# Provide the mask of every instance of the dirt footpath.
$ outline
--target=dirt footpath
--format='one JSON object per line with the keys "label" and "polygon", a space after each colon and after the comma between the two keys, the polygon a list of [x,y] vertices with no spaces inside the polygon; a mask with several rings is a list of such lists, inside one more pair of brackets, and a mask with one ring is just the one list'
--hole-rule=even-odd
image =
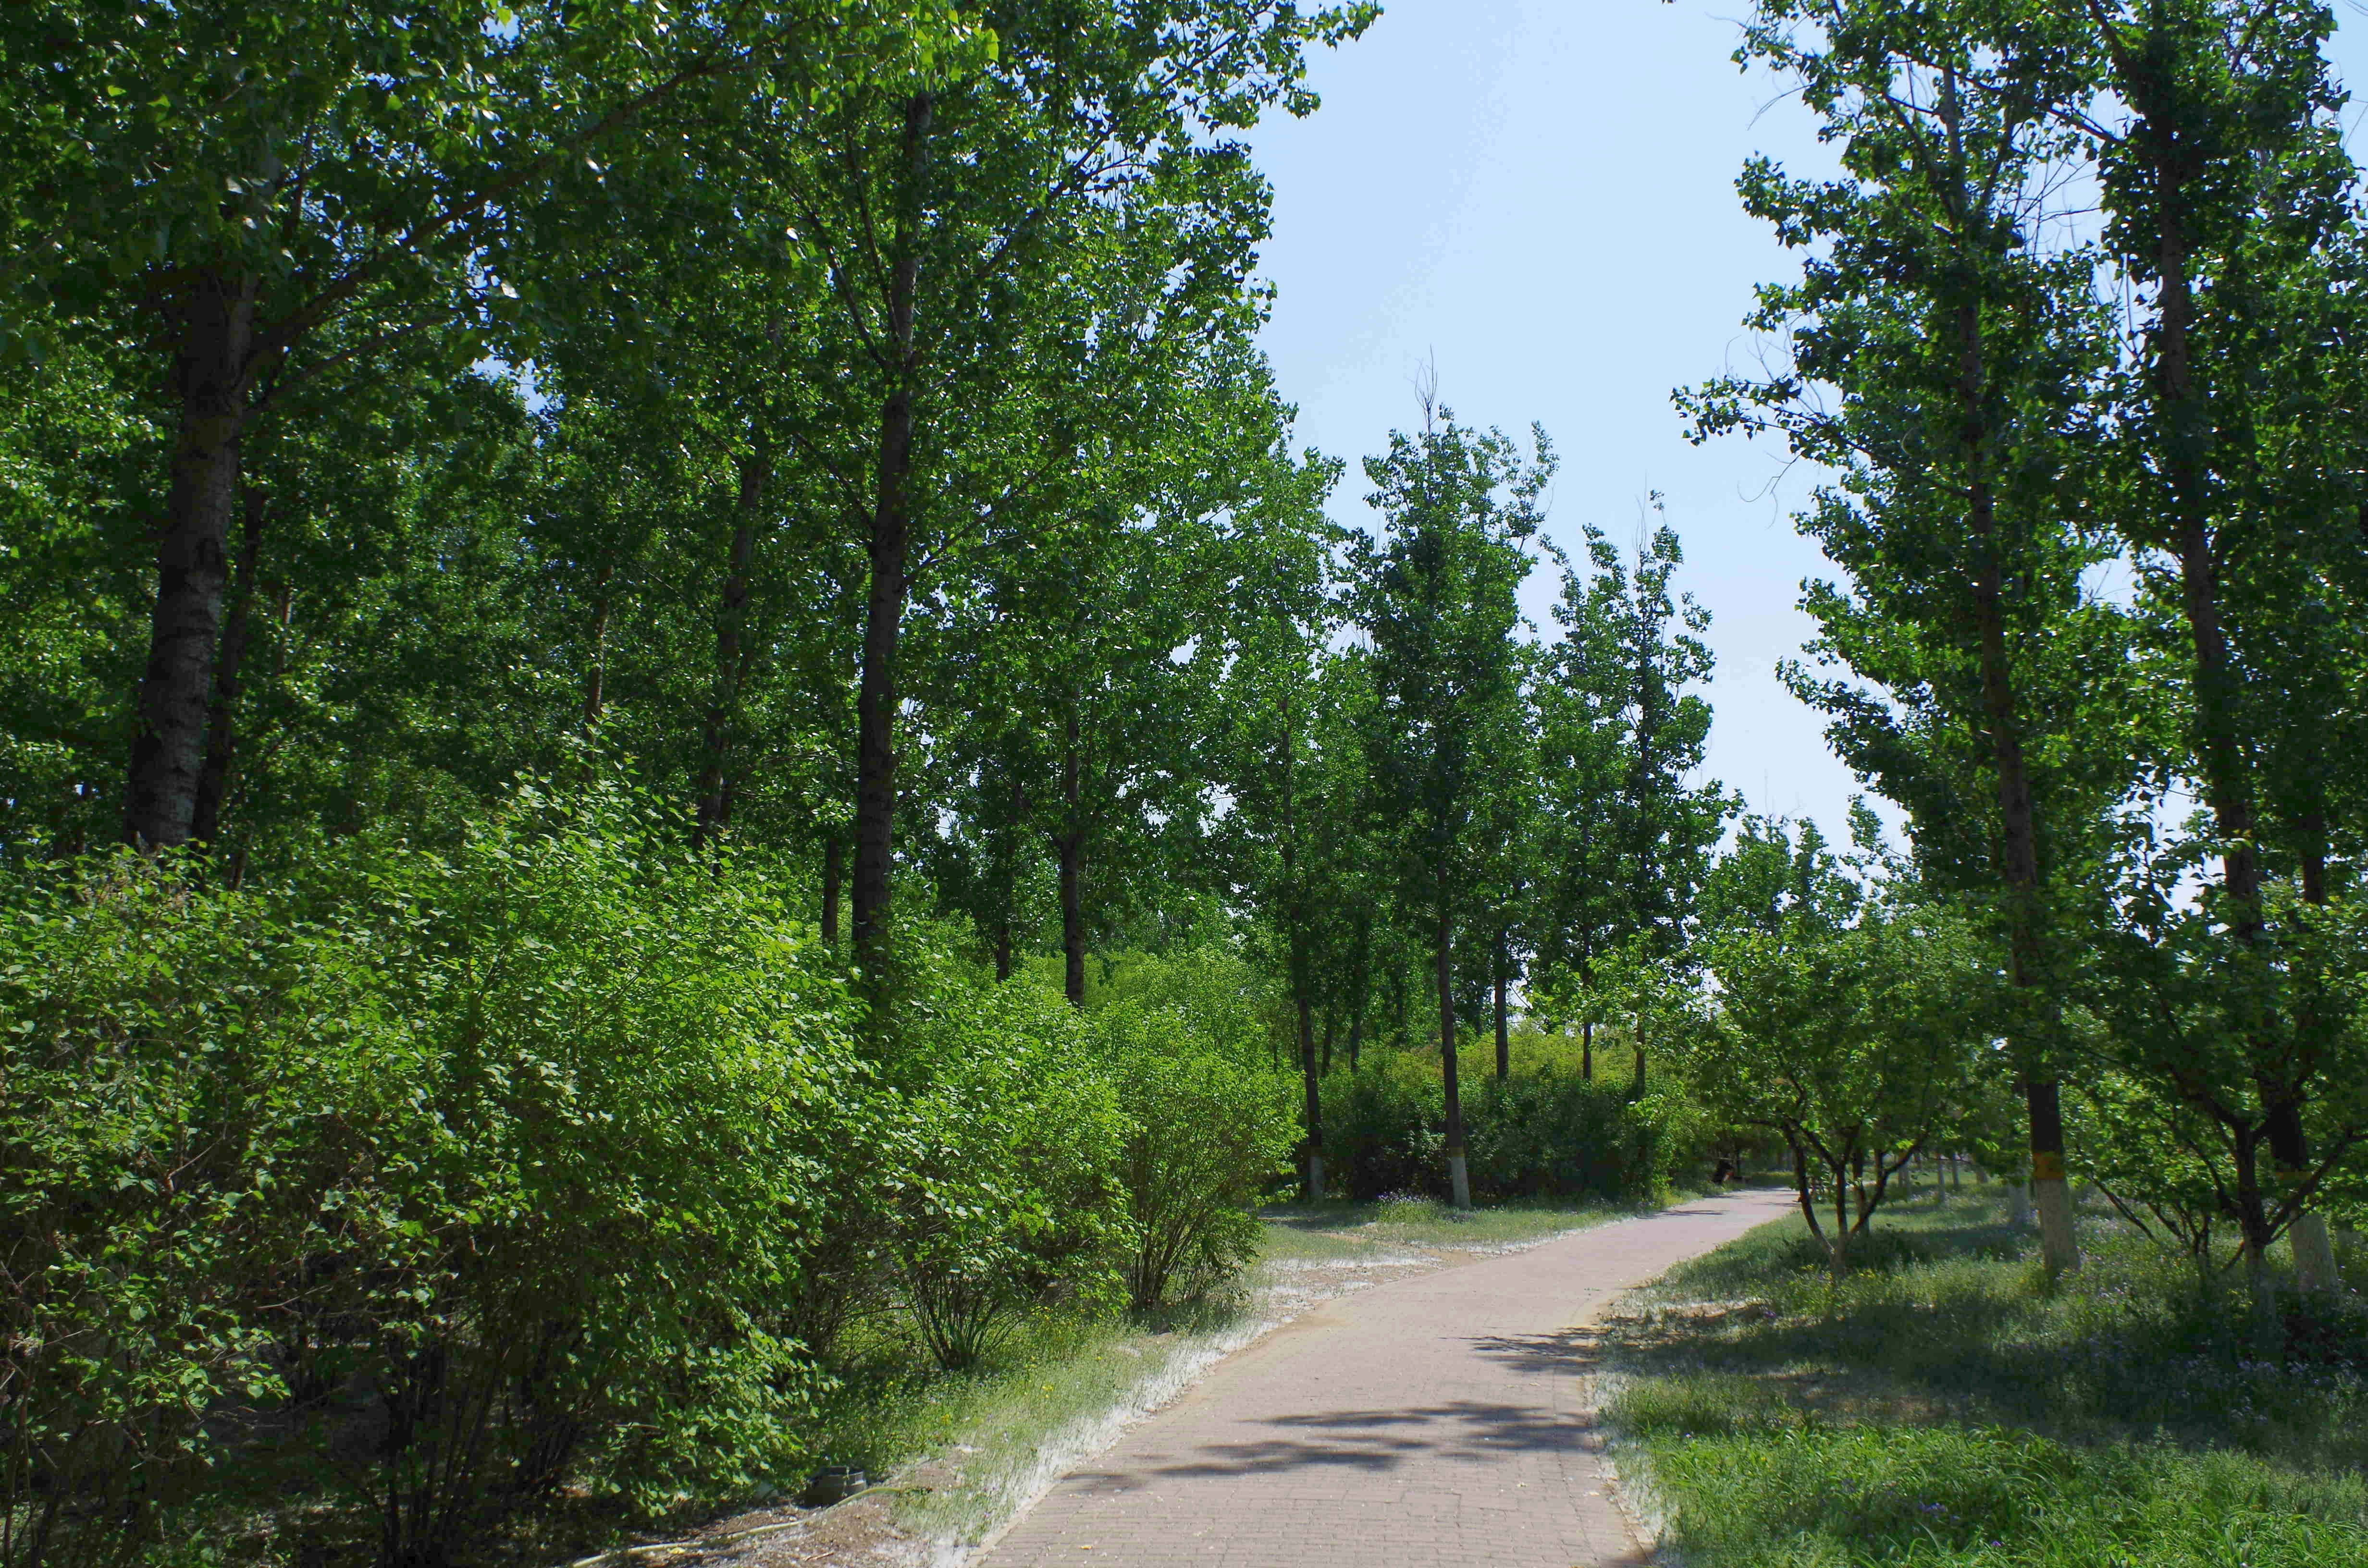
{"label": "dirt footpath", "polygon": [[1685,1203],[1656,1214],[1580,1231],[1529,1250],[1382,1285],[1325,1303],[1221,1364],[1175,1404],[1132,1428],[1117,1447],[1067,1477],[971,1561],[976,1568],[1091,1564],[1118,1568],[1417,1568],[1420,1565],[1561,1568],[1644,1562],[1645,1549],[1613,1497],[1590,1407],[1591,1320],[1612,1298],[1788,1210],[1789,1192],[1748,1191]]}

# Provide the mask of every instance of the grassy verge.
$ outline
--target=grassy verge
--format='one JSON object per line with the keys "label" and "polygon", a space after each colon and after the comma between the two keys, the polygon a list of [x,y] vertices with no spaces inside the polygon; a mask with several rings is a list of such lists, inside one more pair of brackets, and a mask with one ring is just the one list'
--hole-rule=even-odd
{"label": "grassy verge", "polygon": [[1332,1201],[1273,1206],[1262,1211],[1269,1227],[1268,1262],[1296,1256],[1354,1256],[1360,1251],[1417,1248],[1428,1251],[1509,1250],[1541,1243],[1566,1232],[1648,1211],[1656,1205],[1615,1204],[1602,1199],[1519,1199],[1498,1206],[1460,1212],[1444,1203],[1418,1198],[1392,1198],[1372,1202]]}
{"label": "grassy verge", "polygon": [[973,1543],[1032,1495],[1071,1458],[1090,1451],[1127,1419],[1167,1397],[1258,1326],[1249,1296],[1237,1294],[1155,1322],[1075,1319],[1048,1313],[1030,1318],[977,1369],[958,1375],[934,1371],[917,1347],[896,1345],[897,1331],[887,1327],[853,1370],[825,1448],[831,1460],[890,1479],[885,1495],[898,1527],[925,1540]]}
{"label": "grassy verge", "polygon": [[1629,1471],[1666,1518],[1665,1539],[1691,1568],[1822,1568],[1896,1562],[1935,1568],[2330,1568],[2368,1563],[2368,1311],[2354,1295],[2268,1324],[2251,1312],[2233,1273],[2206,1281],[2120,1224],[2086,1215],[2087,1267],[2053,1287],[1988,1193],[1970,1191],[1889,1210],[1857,1273],[1831,1283],[1798,1218],[1770,1226],[1682,1267],[1636,1298],[1608,1335],[1607,1358],[1620,1391],[1609,1407]]}

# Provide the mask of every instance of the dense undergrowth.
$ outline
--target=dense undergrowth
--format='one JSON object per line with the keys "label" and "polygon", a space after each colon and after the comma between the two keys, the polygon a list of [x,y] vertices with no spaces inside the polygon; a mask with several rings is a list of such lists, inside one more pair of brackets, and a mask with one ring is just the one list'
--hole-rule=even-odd
{"label": "dense undergrowth", "polygon": [[[1637,1093],[1628,1079],[1581,1076],[1576,1041],[1524,1030],[1511,1075],[1496,1078],[1480,1046],[1463,1052],[1462,1086],[1471,1189],[1477,1203],[1588,1198],[1619,1202],[1641,1199],[1695,1156],[1690,1104],[1683,1096]],[[1345,1196],[1366,1202],[1394,1192],[1447,1198],[1443,1087],[1436,1051],[1373,1051],[1361,1072],[1326,1076],[1321,1087],[1328,1184]]]}
{"label": "dense undergrowth", "polygon": [[[1256,1207],[1290,1185],[1294,1083],[1274,1062],[1271,988],[1223,944],[1114,967],[1081,1010],[1026,976],[1000,985],[927,922],[899,927],[895,990],[883,1014],[857,992],[844,958],[795,912],[795,876],[752,855],[691,852],[677,815],[623,785],[521,789],[498,811],[434,847],[371,833],[327,842],[231,886],[173,856],[97,855],[14,872],[0,899],[0,1568],[128,1562],[413,1568],[546,1556],[716,1507],[792,1494],[825,1461],[878,1467],[921,1449],[950,1410],[1013,1398],[1012,1368],[1061,1366],[1045,1410],[1091,1406],[1183,1314],[1213,1335],[1261,1242]],[[1537,1071],[1475,1095],[1474,1143],[1492,1194],[1561,1147],[1598,1195],[1650,1190],[1660,1167],[1651,1108]],[[1389,1222],[1343,1210],[1324,1221],[1392,1235],[1444,1225],[1476,1245],[1574,1222],[1552,1213],[1450,1221],[1417,1199]],[[1418,1137],[1425,1060],[1367,1068]]]}
{"label": "dense undergrowth", "polygon": [[1253,1202],[1289,1162],[1289,1088],[1240,1037],[1242,965],[1147,962],[1133,993],[1083,1014],[1037,986],[996,985],[911,927],[891,1026],[870,1021],[837,955],[784,904],[771,867],[685,851],[680,822],[626,789],[526,792],[442,850],[369,835],[318,846],[300,877],[225,887],[169,858],[97,857],[27,872],[0,893],[0,1565],[274,1561],[443,1568],[717,1500],[795,1490],[883,1346],[958,1373],[1056,1322],[1156,1312],[1223,1284],[1254,1250]]}
{"label": "dense undergrowth", "polygon": [[1982,1568],[2328,1568],[2368,1559],[2368,1310],[2358,1296],[2279,1297],[2273,1313],[2255,1312],[2237,1270],[2201,1282],[2192,1266],[2098,1214],[2086,1216],[2084,1269],[2050,1286],[2027,1233],[2005,1225],[1994,1187],[1904,1202],[1839,1284],[1797,1218],[1770,1226],[1670,1273],[1613,1332],[1611,1356],[1622,1387],[1610,1412],[1667,1523],[1666,1540],[1692,1568],[1803,1568],[1896,1562]]}

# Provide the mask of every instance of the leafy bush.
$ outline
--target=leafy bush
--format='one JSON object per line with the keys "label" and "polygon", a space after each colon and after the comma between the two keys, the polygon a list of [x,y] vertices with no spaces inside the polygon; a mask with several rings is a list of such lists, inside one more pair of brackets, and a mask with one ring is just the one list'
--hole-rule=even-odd
{"label": "leafy bush", "polygon": [[[1490,1075],[1467,1075],[1464,1091],[1466,1139],[1474,1197],[1486,1203],[1518,1198],[1635,1197],[1649,1193],[1684,1142],[1668,1130],[1683,1108],[1656,1096],[1634,1102],[1627,1085],[1544,1069],[1498,1080]],[[1333,1075],[1323,1085],[1326,1166],[1354,1199],[1368,1199],[1394,1191],[1445,1198],[1443,1094],[1435,1064],[1420,1053],[1376,1053],[1368,1072]]]}
{"label": "leafy bush", "polygon": [[1103,961],[1101,981],[1088,989],[1087,1003],[1089,1011],[1173,1011],[1203,1051],[1212,1050],[1241,1064],[1266,1063],[1272,1057],[1278,1028],[1288,1034],[1288,999],[1277,981],[1255,969],[1239,951],[1227,945],[1212,943],[1165,954],[1127,953]]}
{"label": "leafy bush", "polygon": [[1003,984],[943,994],[911,1036],[927,1079],[905,1111],[894,1214],[895,1267],[922,1339],[940,1365],[953,1370],[975,1365],[1029,1305],[1056,1301],[1093,1311],[1115,1301],[1121,1239],[1118,1165],[1128,1129],[1111,1085],[1096,1070],[1083,1023],[1065,1004],[1029,986]]}
{"label": "leafy bush", "polygon": [[215,890],[173,861],[110,858],[18,881],[0,904],[0,1233],[9,1358],[0,1393],[0,1562],[28,1564],[136,1553],[196,1484],[208,1449],[234,1445],[243,1469],[336,1479],[376,1522],[380,1562],[437,1565],[463,1540],[576,1473],[650,1494],[699,1476],[746,1477],[790,1456],[814,1372],[758,1315],[803,1273],[803,1221],[832,1200],[835,1165],[880,1137],[842,1026],[845,1003],[807,934],[746,877],[672,853],[679,825],[617,790],[561,803],[528,790],[448,856],[369,839],[319,848],[302,884]]}
{"label": "leafy bush", "polygon": [[1158,1308],[1176,1295],[1193,1295],[1237,1273],[1255,1256],[1259,1228],[1251,1208],[1264,1184],[1287,1166],[1299,1132],[1288,1080],[1245,1060],[1196,1028],[1192,1017],[1173,1006],[1148,1008],[1129,1003],[1097,1016],[1101,1058],[1128,1123],[1121,1171],[1131,1245],[1127,1279],[1131,1305],[1138,1311]]}
{"label": "leafy bush", "polygon": [[1393,1192],[1445,1197],[1443,1096],[1435,1067],[1414,1053],[1374,1051],[1362,1072],[1328,1075],[1321,1085],[1327,1183],[1362,1201]]}
{"label": "leafy bush", "polygon": [[1634,1197],[1647,1194],[1665,1171],[1664,1105],[1658,1098],[1633,1101],[1627,1085],[1552,1072],[1480,1081],[1466,1099],[1467,1142],[1475,1196],[1490,1200],[1529,1197]]}

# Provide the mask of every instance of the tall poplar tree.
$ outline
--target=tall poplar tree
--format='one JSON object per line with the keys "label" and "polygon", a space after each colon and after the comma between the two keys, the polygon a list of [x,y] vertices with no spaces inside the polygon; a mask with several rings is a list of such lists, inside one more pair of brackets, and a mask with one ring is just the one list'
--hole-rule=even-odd
{"label": "tall poplar tree", "polygon": [[1702,432],[1781,428],[1793,452],[1841,473],[1800,521],[1850,582],[1810,585],[1804,602],[1821,626],[1813,653],[1877,687],[1788,672],[1796,692],[1834,717],[1829,734],[1844,758],[1911,812],[1918,852],[1936,885],[1967,891],[2003,931],[2020,1006],[2009,1030],[2027,1103],[2032,1178],[2049,1267],[2077,1267],[2058,1084],[2065,1063],[2060,1020],[2082,936],[2064,929],[2071,891],[2097,884],[2100,824],[2124,788],[2129,763],[2073,740],[2114,730],[2095,710],[2112,689],[2116,617],[2083,597],[2080,574],[2104,554],[2078,522],[2078,462],[2101,340],[2089,290],[2094,256],[2078,245],[2042,251],[2047,190],[2073,145],[2059,119],[2087,86],[2050,32],[2016,4],[1899,5],[1891,0],[1783,0],[1761,7],[1748,47],[1799,81],[1841,153],[1842,178],[1796,181],[1761,159],[1743,177],[1745,204],[1794,247],[1816,247],[1798,283],[1765,288],[1752,324],[1790,343],[1792,361],[1772,380],[1720,381],[1692,402]]}
{"label": "tall poplar tree", "polygon": [[1445,1097],[1445,1155],[1454,1204],[1471,1206],[1458,1068],[1454,966],[1458,930],[1474,912],[1470,890],[1487,869],[1486,806],[1503,760],[1489,742],[1523,725],[1517,591],[1533,565],[1526,545],[1540,525],[1539,500],[1555,468],[1542,429],[1528,457],[1503,433],[1470,431],[1426,395],[1423,428],[1417,434],[1394,433],[1388,451],[1364,464],[1384,530],[1352,550],[1358,625],[1370,641],[1373,702],[1367,733],[1375,806],[1396,862],[1399,904],[1429,934]]}

